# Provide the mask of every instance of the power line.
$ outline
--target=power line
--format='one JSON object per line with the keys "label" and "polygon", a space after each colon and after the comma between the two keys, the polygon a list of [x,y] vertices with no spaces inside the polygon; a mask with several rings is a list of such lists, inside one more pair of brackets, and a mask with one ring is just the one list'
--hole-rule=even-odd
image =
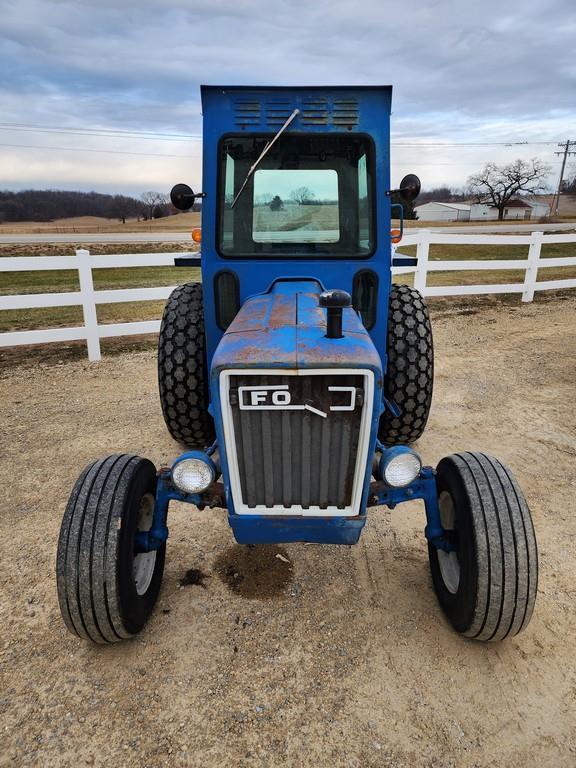
{"label": "power line", "polygon": [[443,166],[453,167],[472,166],[478,168],[482,161],[474,162],[430,162],[420,159],[411,160],[392,161],[391,166],[400,166],[405,167],[409,165],[414,167]]}
{"label": "power line", "polygon": [[96,131],[87,131],[83,132],[65,129],[55,129],[33,128],[22,127],[16,128],[6,127],[0,125],[0,131],[24,133],[40,133],[56,135],[73,135],[89,137],[132,140],[133,139],[182,143],[200,139],[196,139],[192,137],[181,137],[180,139],[172,138],[163,138],[159,136],[146,135],[123,133],[100,133]]}
{"label": "power line", "polygon": [[125,155],[133,155],[149,157],[179,158],[188,159],[198,158],[201,155],[181,155],[162,153],[150,153],[100,149],[90,148],[68,147],[24,144],[14,144],[0,143],[0,147],[5,147],[25,149],[30,149],[60,151],[58,150],[69,151],[112,154]]}
{"label": "power line", "polygon": [[[185,155],[165,153],[152,153],[90,148],[58,146],[23,144],[0,143],[0,147],[24,149],[59,151],[66,151],[92,153],[97,153],[151,157],[190,159],[199,158],[200,154],[189,155]],[[478,162],[428,162],[420,158],[416,159],[399,161],[393,161],[391,165],[405,165],[409,163],[422,166],[462,166],[466,165],[473,166],[478,166]]]}
{"label": "power line", "polygon": [[[168,132],[128,130],[117,128],[94,128],[53,126],[40,124],[0,122],[0,130],[15,130],[31,132],[72,134],[114,138],[131,138],[136,137],[151,140],[169,140],[181,141],[194,140],[198,141],[202,139],[201,134],[188,134]],[[436,148],[502,146],[506,147],[519,146],[550,146],[555,145],[556,141],[527,141],[469,142],[437,142],[427,141],[419,142],[412,140],[403,141],[391,142],[392,146],[400,148],[405,147],[431,147]]]}
{"label": "power line", "polygon": [[508,147],[519,146],[542,145],[555,145],[554,141],[509,141],[507,142],[445,142],[431,143],[425,142],[405,143],[391,142],[392,146],[399,147],[454,147],[467,146],[471,147],[502,146]]}
{"label": "power line", "polygon": [[20,130],[33,132],[64,133],[83,135],[91,135],[115,138],[133,138],[133,137],[154,139],[164,137],[169,139],[184,140],[201,140],[201,134],[191,134],[169,133],[150,131],[127,130],[118,128],[95,128],[54,126],[24,123],[20,123],[0,122],[0,130]]}

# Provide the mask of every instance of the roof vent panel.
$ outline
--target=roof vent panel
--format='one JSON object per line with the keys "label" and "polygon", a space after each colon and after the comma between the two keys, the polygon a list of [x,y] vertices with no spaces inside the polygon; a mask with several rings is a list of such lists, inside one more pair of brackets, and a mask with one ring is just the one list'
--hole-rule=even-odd
{"label": "roof vent panel", "polygon": [[292,113],[293,109],[291,102],[287,99],[275,98],[277,99],[268,99],[266,102],[266,124],[272,127],[281,127],[288,119]]}
{"label": "roof vent panel", "polygon": [[332,121],[334,125],[345,126],[350,126],[357,125],[359,121],[358,103],[356,99],[334,99],[332,107]]}
{"label": "roof vent panel", "polygon": [[326,98],[320,97],[316,98],[303,99],[302,108],[301,121],[303,125],[328,125],[329,117],[329,104]]}
{"label": "roof vent panel", "polygon": [[234,108],[234,112],[235,124],[241,127],[256,125],[260,124],[261,116],[261,105],[259,100],[249,99],[239,99],[235,101]]}

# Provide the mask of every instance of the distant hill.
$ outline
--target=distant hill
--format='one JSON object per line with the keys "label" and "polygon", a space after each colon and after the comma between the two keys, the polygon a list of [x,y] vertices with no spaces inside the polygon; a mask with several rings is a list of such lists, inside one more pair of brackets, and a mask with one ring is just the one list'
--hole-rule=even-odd
{"label": "distant hill", "polygon": [[104,194],[93,192],[63,191],[57,190],[25,190],[20,192],[0,191],[0,223],[5,222],[31,221],[40,222],[72,217],[91,216],[120,219],[143,216],[146,208],[143,202],[129,196]]}

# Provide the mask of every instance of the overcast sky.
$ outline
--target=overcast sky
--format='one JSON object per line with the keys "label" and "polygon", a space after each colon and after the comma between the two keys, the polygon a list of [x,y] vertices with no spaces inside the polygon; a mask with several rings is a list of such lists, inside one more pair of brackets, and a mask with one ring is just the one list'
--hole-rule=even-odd
{"label": "overcast sky", "polygon": [[[393,84],[393,144],[532,142],[521,146],[393,146],[393,181],[410,171],[420,174],[425,189],[444,183],[458,187],[487,161],[504,162],[537,156],[553,165],[552,184],[558,178],[559,160],[554,154],[557,141],[576,138],[576,0],[484,0],[474,3],[461,0],[362,1],[318,0],[163,0],[0,0],[0,188],[60,188],[135,193],[148,189],[166,191],[179,180],[200,188],[201,122],[198,84]],[[197,138],[169,139],[49,132],[52,128],[191,134]]]}

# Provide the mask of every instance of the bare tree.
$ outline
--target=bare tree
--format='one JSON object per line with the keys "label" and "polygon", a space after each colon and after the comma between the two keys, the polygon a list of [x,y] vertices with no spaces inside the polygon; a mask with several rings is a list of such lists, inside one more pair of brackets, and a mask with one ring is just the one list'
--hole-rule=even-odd
{"label": "bare tree", "polygon": [[291,191],[289,196],[291,200],[301,205],[312,200],[315,196],[314,192],[313,192],[307,187],[303,186],[298,188]]}
{"label": "bare tree", "polygon": [[480,173],[470,176],[467,183],[469,191],[476,202],[488,202],[498,209],[498,219],[502,221],[507,203],[518,193],[535,194],[546,190],[545,182],[551,168],[540,160],[535,158],[528,162],[519,159],[505,166],[499,166],[493,163],[488,163]]}
{"label": "bare tree", "polygon": [[269,205],[273,198],[273,195],[270,193],[262,193],[257,195],[255,199],[255,204],[257,205],[264,206]]}
{"label": "bare tree", "polygon": [[576,195],[576,170],[573,176],[570,180],[569,178],[564,180],[562,186],[561,192],[565,194]]}
{"label": "bare tree", "polygon": [[149,191],[142,193],[141,198],[144,205],[145,213],[145,217],[151,220],[154,216],[154,212],[157,207],[166,205],[168,201],[168,197],[163,193],[156,191]]}

